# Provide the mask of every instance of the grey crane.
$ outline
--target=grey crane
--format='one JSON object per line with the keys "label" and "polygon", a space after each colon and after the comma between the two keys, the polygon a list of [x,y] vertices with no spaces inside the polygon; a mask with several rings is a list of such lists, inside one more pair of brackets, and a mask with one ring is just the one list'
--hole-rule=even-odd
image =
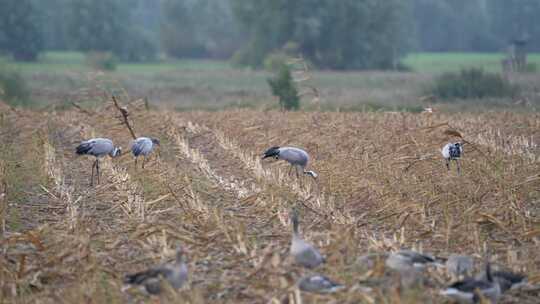
{"label": "grey crane", "polygon": [[314,246],[307,242],[300,236],[299,231],[299,223],[298,214],[296,210],[292,210],[291,218],[293,226],[293,230],[291,243],[290,252],[294,259],[295,263],[307,268],[314,268],[325,262],[325,259],[320,253]]}
{"label": "grey crane", "polygon": [[486,275],[486,279],[465,278],[465,279],[452,284],[440,292],[442,295],[453,299],[459,303],[464,303],[471,304],[480,302],[481,296],[487,299],[492,303],[496,303],[501,294],[501,289],[499,284],[492,276],[490,263],[486,263],[485,269]]}
{"label": "grey crane", "polygon": [[94,175],[94,166],[96,169],[98,185],[100,182],[99,159],[107,155],[114,157],[120,156],[122,152],[121,147],[114,147],[112,140],[105,138],[94,138],[81,142],[76,148],[76,153],[79,155],[91,155],[95,157],[95,161],[92,166],[91,182],[91,186],[93,185]]}
{"label": "grey crane", "polygon": [[459,161],[463,153],[463,144],[459,142],[455,142],[457,143],[449,143],[444,146],[441,151],[441,153],[445,161],[447,169],[450,170],[450,163],[453,159],[456,163],[458,174],[460,171],[460,163]]}
{"label": "grey crane", "polygon": [[309,170],[305,170],[309,162],[310,158],[308,153],[304,150],[299,148],[293,147],[283,147],[275,146],[268,149],[264,154],[262,159],[273,157],[276,159],[284,160],[288,162],[291,166],[289,170],[289,175],[294,167],[295,169],[297,178],[301,177],[299,171],[316,179],[319,176],[313,171]]}
{"label": "grey crane", "polygon": [[411,270],[412,268],[420,270],[424,269],[428,265],[432,265],[439,266],[441,265],[437,258],[411,250],[399,250],[399,251],[391,253],[387,258],[385,262],[386,266],[394,270],[401,272],[405,272]]}
{"label": "grey crane", "polygon": [[447,271],[451,276],[453,280],[461,279],[471,274],[474,268],[474,263],[473,258],[469,256],[463,255],[452,254],[448,258],[445,264]]}
{"label": "grey crane", "polygon": [[174,289],[179,289],[187,282],[188,276],[188,269],[185,261],[184,254],[181,248],[177,248],[176,257],[175,262],[163,264],[159,266],[151,268],[147,270],[132,274],[126,275],[124,279],[124,283],[126,287],[137,286],[143,290],[150,294],[159,294],[162,290],[163,284],[165,279]]}
{"label": "grey crane", "polygon": [[143,156],[142,168],[144,168],[145,161],[147,156],[151,153],[156,145],[159,147],[160,143],[159,139],[155,138],[143,137],[139,137],[132,142],[131,151],[135,158],[135,168],[137,165],[137,160],[139,156]]}
{"label": "grey crane", "polygon": [[302,278],[298,281],[298,288],[303,291],[317,293],[332,293],[340,290],[344,288],[344,286],[333,281],[327,277],[323,275],[317,274],[309,275]]}
{"label": "grey crane", "polygon": [[[510,289],[514,289],[519,288],[527,284],[527,278],[524,274],[516,273],[509,271],[499,270],[492,272],[492,276],[495,281],[499,283],[502,293]],[[485,280],[487,276],[486,270],[480,274],[476,278],[480,280]]]}

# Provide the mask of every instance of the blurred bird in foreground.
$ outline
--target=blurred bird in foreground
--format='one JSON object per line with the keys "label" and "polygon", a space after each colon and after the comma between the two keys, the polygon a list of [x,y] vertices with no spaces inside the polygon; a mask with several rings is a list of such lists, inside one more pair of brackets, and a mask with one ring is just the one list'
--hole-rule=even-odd
{"label": "blurred bird in foreground", "polygon": [[455,280],[462,279],[470,275],[474,268],[474,263],[473,258],[469,256],[452,254],[448,258],[445,264],[447,271],[453,279],[451,280]]}
{"label": "blurred bird in foreground", "polygon": [[327,277],[323,275],[315,274],[316,275],[311,275],[301,278],[298,282],[298,286],[300,290],[308,292],[319,293],[332,293],[340,290],[344,288],[344,286],[340,284],[334,282]]}
{"label": "blurred bird in foreground", "polygon": [[325,262],[325,259],[315,247],[307,242],[300,236],[299,231],[299,221],[297,211],[293,209],[291,218],[293,226],[293,230],[290,251],[296,263],[304,267],[309,268],[314,268]]}
{"label": "blurred bird in foreground", "polygon": [[465,303],[470,304],[479,303],[483,297],[492,303],[496,303],[501,294],[501,289],[499,284],[492,275],[491,271],[491,267],[489,263],[486,263],[486,267],[485,271],[486,275],[485,279],[466,278],[466,279],[453,283],[445,289],[440,292],[442,295],[453,299],[459,303]]}
{"label": "blurred bird in foreground", "polygon": [[185,262],[184,253],[181,248],[178,248],[176,254],[176,258],[174,262],[164,264],[133,274],[126,275],[124,279],[125,288],[128,288],[132,286],[137,286],[149,294],[159,294],[163,289],[165,281],[173,288],[176,290],[182,287],[186,282],[188,278],[188,269]]}

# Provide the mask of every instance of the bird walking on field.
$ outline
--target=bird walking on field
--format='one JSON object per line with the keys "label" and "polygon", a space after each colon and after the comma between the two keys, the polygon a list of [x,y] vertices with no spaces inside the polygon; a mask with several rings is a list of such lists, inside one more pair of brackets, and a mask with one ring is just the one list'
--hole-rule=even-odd
{"label": "bird walking on field", "polygon": [[315,172],[310,170],[306,171],[305,169],[309,162],[310,158],[308,153],[302,149],[294,147],[281,147],[275,146],[268,149],[264,154],[263,159],[270,157],[287,161],[291,166],[289,170],[289,175],[294,167],[295,169],[297,178],[300,178],[300,171],[302,174],[309,175],[315,179],[319,176]]}
{"label": "bird walking on field", "polygon": [[143,156],[142,167],[144,170],[144,166],[146,158],[153,150],[156,145],[159,147],[160,143],[159,139],[155,138],[143,137],[139,137],[132,142],[131,151],[135,158],[135,168],[137,165],[137,161],[138,157],[142,155]]}
{"label": "bird walking on field", "polygon": [[297,210],[293,210],[291,219],[293,226],[293,230],[290,251],[294,259],[295,263],[307,268],[314,268],[325,262],[325,259],[320,253],[314,246],[307,242],[300,236],[299,231],[299,222]]}
{"label": "bird walking on field", "polygon": [[485,272],[487,277],[484,279],[467,278],[452,284],[445,289],[441,291],[441,295],[452,298],[459,303],[465,303],[470,304],[479,303],[483,297],[492,303],[496,303],[501,294],[501,289],[499,284],[492,275],[491,271],[491,267],[489,263],[487,263]]}
{"label": "bird walking on field", "polygon": [[107,155],[114,157],[120,156],[122,151],[120,147],[115,147],[110,139],[104,138],[94,138],[82,142],[76,148],[76,153],[79,155],[91,155],[95,157],[95,161],[92,166],[91,182],[90,185],[93,186],[94,174],[94,167],[96,168],[97,182],[100,183],[99,159]]}
{"label": "bird walking on field", "polygon": [[176,254],[176,258],[174,262],[165,264],[155,267],[133,274],[126,275],[124,279],[125,287],[137,286],[149,294],[159,294],[163,289],[163,284],[165,280],[176,290],[182,287],[187,282],[188,276],[188,270],[182,249],[178,248]]}
{"label": "bird walking on field", "polygon": [[463,144],[459,142],[456,143],[449,143],[444,146],[441,151],[442,155],[445,160],[447,169],[450,170],[450,163],[453,159],[456,162],[458,174],[460,171],[460,163],[459,161],[463,153]]}

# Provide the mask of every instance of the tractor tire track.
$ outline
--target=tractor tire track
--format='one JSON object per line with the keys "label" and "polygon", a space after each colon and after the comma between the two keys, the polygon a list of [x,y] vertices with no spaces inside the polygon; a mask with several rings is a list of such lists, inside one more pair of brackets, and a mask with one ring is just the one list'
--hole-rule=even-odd
{"label": "tractor tire track", "polygon": [[[42,191],[41,186],[46,183],[46,170],[36,155],[40,155],[42,147],[41,142],[43,136],[42,132],[35,132],[34,126],[30,122],[40,122],[36,129],[41,130],[45,125],[46,119],[45,115],[32,113],[26,110],[14,109],[0,103],[0,139],[2,143],[0,151],[0,238],[4,233],[8,233],[30,230],[35,228],[42,222],[36,220],[36,214],[42,215],[47,214],[49,210],[44,202],[48,201],[47,194]],[[40,115],[36,120],[35,115]]]}

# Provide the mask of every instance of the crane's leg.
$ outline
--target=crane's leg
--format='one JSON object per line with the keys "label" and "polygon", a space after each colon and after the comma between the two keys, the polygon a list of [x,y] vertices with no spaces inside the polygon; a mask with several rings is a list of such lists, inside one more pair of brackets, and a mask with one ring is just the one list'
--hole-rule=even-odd
{"label": "crane's leg", "polygon": [[97,175],[97,183],[100,184],[100,176],[99,163],[99,159],[96,159],[96,163]]}
{"label": "crane's leg", "polygon": [[293,170],[294,165],[291,164],[289,168],[288,175],[289,176],[291,176],[292,168]]}
{"label": "crane's leg", "polygon": [[138,158],[136,155],[135,160],[135,169],[137,169],[137,162]]}
{"label": "crane's leg", "polygon": [[94,172],[94,167],[96,166],[97,158],[96,161],[93,162],[92,166],[91,175],[91,179],[90,186],[93,186]]}
{"label": "crane's leg", "polygon": [[459,174],[461,173],[461,168],[459,159],[454,160],[456,161],[458,175]]}
{"label": "crane's leg", "polygon": [[450,170],[450,160],[449,159],[445,159],[446,166],[448,171]]}
{"label": "crane's leg", "polygon": [[142,169],[144,169],[145,159],[146,161],[146,156],[143,156],[142,167]]}
{"label": "crane's leg", "polygon": [[300,188],[303,189],[304,187],[304,177],[305,175],[303,173],[305,169],[305,168],[301,166],[297,166],[296,168],[297,178],[299,182]]}

